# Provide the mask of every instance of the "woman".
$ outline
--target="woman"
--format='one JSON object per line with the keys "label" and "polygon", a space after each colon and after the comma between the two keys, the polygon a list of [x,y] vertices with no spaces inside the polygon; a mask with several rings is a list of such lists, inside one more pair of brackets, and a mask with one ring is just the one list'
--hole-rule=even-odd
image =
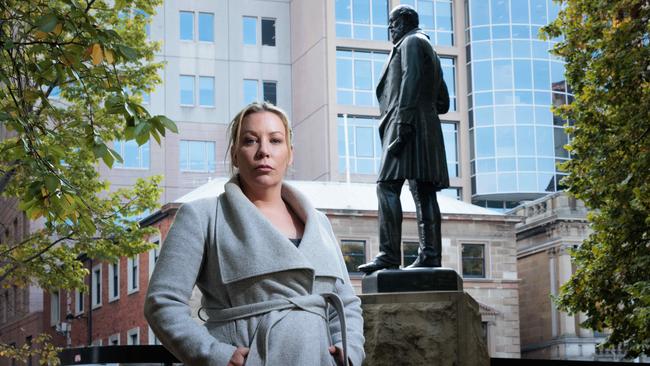
{"label": "woman", "polygon": [[[344,364],[344,360],[359,366],[364,358],[360,301],[352,289],[340,250],[326,216],[315,210],[299,192],[283,183],[285,173],[292,160],[291,135],[288,119],[283,111],[267,103],[253,103],[240,112],[231,123],[229,150],[232,164],[237,171],[225,186],[225,192],[217,197],[185,203],[179,210],[165,241],[150,282],[145,305],[145,315],[155,334],[167,348],[183,362],[189,365],[327,365]],[[195,283],[202,292],[202,309],[209,318],[204,326],[197,325],[191,318],[188,302]]]}

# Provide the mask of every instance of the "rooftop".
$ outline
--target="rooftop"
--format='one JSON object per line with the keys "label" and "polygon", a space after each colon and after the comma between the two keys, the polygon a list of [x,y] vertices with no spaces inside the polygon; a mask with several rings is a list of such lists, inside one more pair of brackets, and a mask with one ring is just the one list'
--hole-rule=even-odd
{"label": "rooftop", "polygon": [[[288,180],[287,183],[308,197],[314,207],[318,209],[376,211],[378,206],[376,191],[376,184],[366,183],[352,183],[309,181],[294,181]],[[498,212],[460,201],[438,192],[437,197],[440,209],[442,214],[459,214],[505,216]],[[203,198],[216,196],[224,192],[224,185],[229,178],[217,178],[206,183],[174,201],[173,203],[184,203]],[[401,194],[402,207],[404,212],[415,212],[415,205],[406,183]]]}

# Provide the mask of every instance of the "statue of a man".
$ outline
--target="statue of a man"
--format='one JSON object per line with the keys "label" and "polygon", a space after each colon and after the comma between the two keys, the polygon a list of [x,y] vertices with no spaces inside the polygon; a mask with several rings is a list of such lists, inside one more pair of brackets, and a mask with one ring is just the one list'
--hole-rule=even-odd
{"label": "statue of a man", "polygon": [[409,5],[400,5],[391,10],[388,27],[393,47],[376,90],[376,94],[380,104],[381,120],[379,130],[383,150],[380,170],[377,182],[380,252],[373,261],[359,266],[359,270],[368,274],[381,269],[396,269],[400,265],[402,212],[400,198],[401,189],[406,179],[416,205],[419,242],[418,257],[410,267],[441,267],[441,216],[435,193],[449,186],[449,180],[441,125],[438,115],[446,113],[449,108],[449,97],[438,56],[430,44],[429,37],[418,28],[419,20],[417,12]]}

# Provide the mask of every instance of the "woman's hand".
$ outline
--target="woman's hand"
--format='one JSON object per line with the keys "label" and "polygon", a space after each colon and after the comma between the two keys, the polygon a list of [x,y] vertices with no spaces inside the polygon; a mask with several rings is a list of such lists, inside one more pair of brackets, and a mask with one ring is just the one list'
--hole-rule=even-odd
{"label": "woman's hand", "polygon": [[[334,358],[337,364],[337,365],[341,366],[345,365],[343,354],[342,350],[340,348],[333,346],[329,346],[329,349],[328,347],[330,353]],[[349,365],[352,366],[352,362],[349,362]]]}
{"label": "woman's hand", "polygon": [[238,347],[234,352],[227,366],[243,366],[245,362],[247,356],[249,352],[249,348],[243,347]]}

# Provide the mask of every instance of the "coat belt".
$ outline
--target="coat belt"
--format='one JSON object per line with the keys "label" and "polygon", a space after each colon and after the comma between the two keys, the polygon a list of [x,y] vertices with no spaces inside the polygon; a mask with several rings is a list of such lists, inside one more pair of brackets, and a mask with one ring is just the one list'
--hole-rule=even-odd
{"label": "coat belt", "polygon": [[281,320],[292,310],[300,310],[309,312],[319,316],[326,322],[329,333],[328,305],[332,305],[338,314],[341,328],[343,351],[343,356],[346,366],[348,365],[347,348],[347,330],[343,302],[337,294],[333,293],[322,293],[285,298],[273,299],[266,301],[222,309],[210,308],[202,307],[199,311],[199,315],[202,308],[209,317],[208,322],[225,322],[238,320],[269,313],[273,311],[288,310],[285,314],[269,321],[268,317],[262,318],[254,334],[253,339],[259,336],[263,337],[263,349],[261,350],[254,345],[250,345],[251,349],[247,359],[253,363],[259,357],[259,364],[266,365],[266,359],[265,354],[268,349],[269,332],[274,325]]}

